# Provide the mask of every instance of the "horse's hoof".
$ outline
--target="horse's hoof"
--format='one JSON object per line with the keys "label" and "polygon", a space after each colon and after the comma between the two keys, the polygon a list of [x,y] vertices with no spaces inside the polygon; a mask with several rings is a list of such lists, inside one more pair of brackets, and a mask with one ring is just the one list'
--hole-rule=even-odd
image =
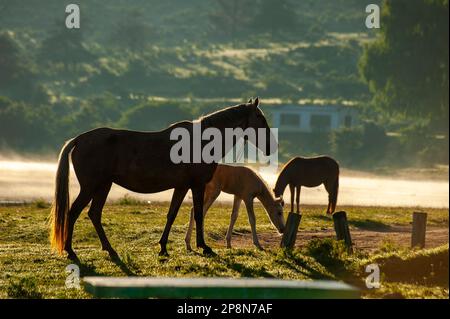
{"label": "horse's hoof", "polygon": [[168,250],[162,250],[159,252],[159,256],[162,257],[168,257],[169,255],[167,251]]}
{"label": "horse's hoof", "polygon": [[210,247],[207,246],[203,248],[203,254],[205,255],[212,256],[216,255]]}
{"label": "horse's hoof", "polygon": [[67,257],[67,259],[71,260],[72,262],[79,263],[80,261],[77,255],[73,252],[71,253],[69,253]]}
{"label": "horse's hoof", "polygon": [[107,252],[109,253],[109,257],[113,260],[119,260],[120,258],[116,251],[112,250],[114,251],[111,251]]}

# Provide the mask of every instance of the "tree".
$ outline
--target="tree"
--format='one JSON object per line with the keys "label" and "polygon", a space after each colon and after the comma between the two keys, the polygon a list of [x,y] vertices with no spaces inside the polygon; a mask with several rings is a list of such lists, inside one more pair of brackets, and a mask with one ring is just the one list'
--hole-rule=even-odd
{"label": "tree", "polygon": [[252,1],[248,0],[217,0],[217,9],[209,15],[212,27],[215,32],[224,34],[229,37],[234,41],[238,33],[239,32],[248,27],[252,19],[251,13]]}
{"label": "tree", "polygon": [[17,150],[21,149],[38,150],[46,146],[51,143],[52,135],[52,130],[56,122],[51,111],[51,107],[47,105],[43,106],[38,106],[27,104],[21,101],[14,101],[5,97],[0,97],[0,145]]}
{"label": "tree", "polygon": [[359,63],[360,72],[374,95],[374,102],[389,112],[394,113],[402,113],[413,118],[429,118],[431,128],[448,133],[449,105],[449,81],[448,74],[449,44],[448,40],[449,22],[448,0],[384,0],[381,21],[381,33],[377,40],[366,47]]}
{"label": "tree", "polygon": [[120,21],[117,25],[111,36],[111,44],[123,47],[124,46],[132,50],[141,50],[155,37],[156,33],[152,27],[144,21],[144,17],[141,11],[136,10],[132,10],[125,16],[124,20]]}
{"label": "tree", "polygon": [[269,31],[273,34],[283,31],[292,31],[297,24],[297,17],[293,3],[289,0],[261,0],[258,13],[254,19],[254,24],[256,28],[266,31]]}
{"label": "tree", "polygon": [[0,34],[0,86],[6,85],[10,83],[19,77],[22,69],[20,63],[19,49],[11,37],[6,33],[2,33],[4,34]]}
{"label": "tree", "polygon": [[33,74],[31,70],[31,63],[25,58],[15,40],[10,33],[6,32],[7,33],[0,33],[0,94],[15,98],[24,99],[28,100],[34,92],[33,78]]}
{"label": "tree", "polygon": [[[7,0],[0,0],[0,18],[1,18],[9,14],[12,10],[13,8],[14,10],[16,6],[17,8],[17,3],[13,1]],[[22,4],[21,4],[19,5],[24,5]]]}
{"label": "tree", "polygon": [[40,58],[45,61],[57,62],[61,62],[67,65],[75,65],[79,63],[87,62],[93,59],[93,55],[83,46],[83,36],[82,29],[66,29],[64,22],[56,22],[55,28],[51,31],[49,36],[43,41],[40,53]]}

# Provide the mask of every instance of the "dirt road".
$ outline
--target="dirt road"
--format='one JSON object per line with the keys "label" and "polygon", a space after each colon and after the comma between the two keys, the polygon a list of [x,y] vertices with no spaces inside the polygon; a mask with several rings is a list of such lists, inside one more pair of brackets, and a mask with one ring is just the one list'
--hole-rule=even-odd
{"label": "dirt road", "polygon": [[[411,226],[394,226],[386,231],[361,230],[356,228],[351,228],[351,234],[353,242],[356,248],[361,250],[370,252],[379,249],[382,244],[386,242],[390,242],[397,246],[404,247],[410,247],[411,239]],[[449,242],[449,229],[441,227],[428,227],[426,235],[426,248],[431,248],[443,245]],[[335,237],[335,233],[332,228],[328,228],[318,231],[305,231],[300,228],[297,235],[296,246],[300,246],[305,245],[310,239],[317,238]],[[232,240],[233,247],[253,247],[251,232],[234,232]],[[273,232],[259,233],[258,237],[263,247],[279,247],[281,238],[274,230]],[[217,242],[225,245],[225,240],[221,238],[215,238]]]}

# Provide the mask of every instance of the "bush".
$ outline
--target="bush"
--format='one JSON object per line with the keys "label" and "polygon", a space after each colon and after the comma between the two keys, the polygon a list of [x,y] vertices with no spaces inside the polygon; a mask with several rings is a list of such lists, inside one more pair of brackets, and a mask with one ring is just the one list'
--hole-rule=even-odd
{"label": "bush", "polygon": [[74,65],[80,63],[93,61],[96,57],[91,53],[90,53],[83,43],[83,36],[82,29],[72,29],[60,28],[56,26],[50,31],[48,36],[44,40],[38,54],[38,59],[44,62],[62,63],[66,66]]}
{"label": "bush", "polygon": [[33,206],[34,206],[39,209],[45,209],[50,207],[52,205],[49,202],[42,198],[39,198],[33,201]]}
{"label": "bush", "polygon": [[78,110],[74,111],[64,118],[64,124],[61,128],[61,135],[65,135],[67,139],[72,135],[77,135],[85,131],[93,129],[100,126],[113,126],[119,120],[121,113],[120,105],[118,100],[113,94],[106,92],[101,95],[91,97],[81,102]]}
{"label": "bush", "polygon": [[388,141],[384,128],[372,122],[367,122],[361,126],[353,128],[344,128],[333,132],[330,136],[330,142],[333,154],[337,157],[338,160],[348,166],[361,167],[372,167],[377,164],[381,164],[381,162],[386,153]]}
{"label": "bush", "polygon": [[320,263],[325,266],[330,265],[334,265],[342,263],[348,256],[348,252],[344,242],[340,241],[330,238],[325,238],[323,239],[313,239],[309,241],[306,245],[304,249],[306,254],[316,259]]}
{"label": "bush", "polygon": [[30,278],[22,278],[18,280],[11,280],[7,288],[7,293],[10,298],[31,299],[41,299],[42,295],[38,289],[34,279]]}
{"label": "bush", "polygon": [[331,148],[333,153],[341,163],[345,164],[350,166],[355,165],[359,162],[359,155],[361,151],[363,143],[363,130],[361,126],[356,128],[345,128],[335,131],[331,135],[331,142],[330,140]]}
{"label": "bush", "polygon": [[399,140],[401,152],[409,157],[408,161],[412,164],[429,165],[440,163],[448,163],[448,136],[444,137],[444,139],[437,139],[432,132],[432,130],[428,124],[420,123],[415,123],[400,131],[401,135]]}
{"label": "bush", "polygon": [[129,195],[130,194],[125,194],[123,197],[119,198],[116,202],[117,205],[126,206],[133,206],[145,204],[145,202]]}
{"label": "bush", "polygon": [[183,120],[192,120],[192,115],[188,110],[183,107],[181,103],[173,102],[156,103],[154,102],[143,102],[124,113],[118,123],[120,126],[137,130],[160,130],[175,122]]}
{"label": "bush", "polygon": [[22,102],[14,101],[4,97],[0,97],[0,144],[17,149],[36,150],[41,150],[45,144],[51,141],[52,131],[55,125],[53,115],[49,106],[34,106]]}
{"label": "bush", "polygon": [[28,100],[35,90],[34,85],[34,76],[32,70],[32,65],[28,57],[24,54],[12,33],[6,32],[0,32],[0,95],[5,95],[12,98]]}

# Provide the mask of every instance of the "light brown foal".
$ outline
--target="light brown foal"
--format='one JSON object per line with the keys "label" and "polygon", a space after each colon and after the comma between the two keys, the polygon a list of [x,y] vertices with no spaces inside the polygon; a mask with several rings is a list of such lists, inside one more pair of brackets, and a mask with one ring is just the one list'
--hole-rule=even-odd
{"label": "light brown foal", "polygon": [[[219,164],[216,169],[212,179],[205,187],[203,215],[205,216],[210,207],[222,191],[226,193],[235,195],[230,223],[226,236],[227,247],[231,249],[231,238],[234,225],[238,217],[239,209],[242,200],[246,204],[249,222],[251,226],[253,243],[257,248],[262,249],[262,247],[259,243],[256,231],[256,220],[253,205],[253,201],[255,197],[262,203],[272,223],[281,234],[284,230],[285,224],[283,213],[282,200],[274,198],[273,194],[259,175],[249,168],[241,166],[232,166]],[[185,239],[187,250],[191,250],[191,235],[194,225],[193,210],[191,210],[190,220]]]}

